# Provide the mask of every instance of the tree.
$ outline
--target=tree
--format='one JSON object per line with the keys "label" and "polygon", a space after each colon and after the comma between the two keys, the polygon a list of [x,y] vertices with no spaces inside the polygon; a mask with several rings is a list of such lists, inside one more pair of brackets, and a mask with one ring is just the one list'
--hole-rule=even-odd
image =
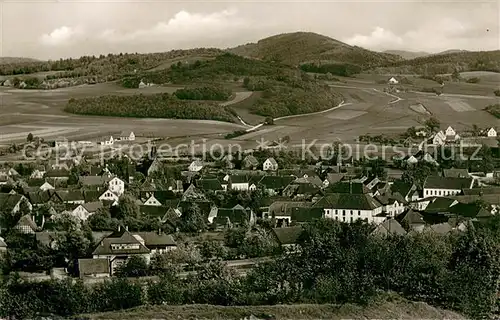
{"label": "tree", "polygon": [[119,277],[138,277],[147,276],[149,268],[147,264],[145,259],[141,256],[137,255],[134,255],[130,257],[116,269],[115,274]]}
{"label": "tree", "polygon": [[206,219],[202,215],[200,207],[196,203],[192,203],[181,216],[182,226],[182,230],[185,232],[199,232],[204,231],[207,227],[207,223]]}
{"label": "tree", "polygon": [[27,137],[27,142],[29,143],[33,141],[34,139],[34,137],[32,133],[30,132]]}
{"label": "tree", "polygon": [[432,132],[437,132],[437,131],[440,127],[440,123],[438,119],[434,117],[432,117],[426,121],[425,121],[424,125]]}
{"label": "tree", "polygon": [[112,208],[111,215],[116,218],[122,220],[128,217],[131,218],[138,218],[140,215],[140,210],[139,206],[135,200],[135,199],[128,195],[123,195],[119,200],[118,205]]}
{"label": "tree", "polygon": [[265,120],[265,124],[268,125],[273,125],[274,123],[274,119],[271,117],[266,117]]}

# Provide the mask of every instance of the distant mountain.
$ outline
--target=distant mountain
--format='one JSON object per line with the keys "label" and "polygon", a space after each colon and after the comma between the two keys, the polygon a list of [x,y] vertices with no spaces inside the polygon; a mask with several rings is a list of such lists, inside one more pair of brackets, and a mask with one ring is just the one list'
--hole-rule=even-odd
{"label": "distant mountain", "polygon": [[463,53],[472,52],[467,50],[453,49],[448,49],[450,50],[447,50],[434,54],[435,55],[452,54],[457,53]]}
{"label": "distant mountain", "polygon": [[5,64],[23,63],[34,62],[39,62],[39,60],[30,58],[18,57],[0,57],[0,65]]}
{"label": "distant mountain", "polygon": [[407,60],[421,57],[430,55],[430,53],[421,51],[417,52],[408,51],[402,50],[385,50],[387,51],[383,51],[383,53],[395,55],[398,55]]}
{"label": "distant mountain", "polygon": [[239,55],[248,57],[274,61],[295,66],[304,63],[346,63],[358,65],[362,67],[367,67],[390,63],[401,60],[401,57],[391,54],[376,52],[354,46],[349,45],[340,41],[319,34],[308,32],[296,32],[294,33],[287,33],[273,36],[260,40],[256,43],[251,43],[228,49],[229,52]]}
{"label": "distant mountain", "polygon": [[500,72],[500,50],[492,51],[479,51],[453,50],[448,50],[441,53],[429,55],[412,59],[393,62],[372,70],[377,73],[399,73],[404,74],[408,73],[425,74],[447,74],[452,73],[457,69],[462,72],[469,71],[485,71]]}

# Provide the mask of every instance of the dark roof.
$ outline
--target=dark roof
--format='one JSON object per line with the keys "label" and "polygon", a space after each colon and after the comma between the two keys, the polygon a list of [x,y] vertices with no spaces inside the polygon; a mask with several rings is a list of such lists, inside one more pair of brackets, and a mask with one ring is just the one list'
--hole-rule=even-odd
{"label": "dark roof", "polygon": [[140,207],[140,211],[142,214],[154,217],[163,218],[163,217],[166,213],[168,211],[169,207],[163,206],[157,206],[141,205]]}
{"label": "dark roof", "polygon": [[329,183],[330,184],[334,184],[341,181],[345,176],[345,174],[343,173],[329,173],[326,175],[326,179]]}
{"label": "dark roof", "polygon": [[422,214],[419,213],[410,209],[407,211],[402,213],[395,218],[400,222],[404,222],[410,226],[415,225],[420,225],[425,224]]}
{"label": "dark roof", "polygon": [[467,189],[471,187],[474,178],[460,178],[448,177],[450,178],[435,176],[430,176],[426,178],[424,184],[424,188],[439,189],[445,189],[458,190]]}
{"label": "dark roof", "polygon": [[322,208],[342,209],[365,210],[372,210],[381,206],[382,205],[369,195],[363,194],[336,193],[332,194],[328,194],[315,203],[313,207]]}
{"label": "dark roof", "polygon": [[295,180],[295,177],[291,176],[264,176],[259,182],[259,184],[263,185],[266,189],[270,189],[274,190],[279,189],[283,189],[287,186],[294,180]]}
{"label": "dark roof", "polygon": [[219,180],[214,178],[215,179],[202,179],[198,180],[198,185],[202,190],[209,191],[219,191],[223,190],[222,186]]}
{"label": "dark roof", "polygon": [[101,191],[89,190],[84,190],[83,193],[85,202],[90,202],[97,201],[102,194],[102,192]]}
{"label": "dark roof", "polygon": [[248,183],[249,181],[249,177],[246,175],[231,175],[229,178],[229,182],[232,183]]}
{"label": "dark roof", "polygon": [[272,216],[292,216],[293,208],[304,207],[311,207],[312,203],[311,202],[287,201],[274,201],[269,207],[269,214]]}
{"label": "dark roof", "polygon": [[433,213],[444,212],[449,212],[449,210],[451,206],[456,200],[450,198],[438,197],[437,198],[433,198],[427,206],[425,210],[425,212]]}
{"label": "dark roof", "polygon": [[46,172],[44,176],[45,177],[69,177],[70,173],[70,171],[65,169],[52,169],[47,171]]}
{"label": "dark roof", "polygon": [[500,187],[489,187],[485,188],[481,188],[465,189],[463,191],[464,195],[481,195],[492,194],[496,194],[500,195]]}
{"label": "dark roof", "polygon": [[223,217],[227,217],[231,223],[244,224],[244,223],[249,221],[252,213],[250,209],[246,209],[240,206],[241,207],[231,208],[219,208],[217,211],[217,216],[218,218]]}
{"label": "dark roof", "polygon": [[473,203],[466,204],[464,203],[457,203],[457,204],[451,207],[449,211],[450,211],[450,213],[469,218],[483,217],[487,217],[492,216],[492,214],[480,206],[477,205]]}
{"label": "dark roof", "polygon": [[363,183],[357,182],[339,182],[328,186],[327,191],[329,193],[341,193],[362,194],[366,194],[371,192]]}
{"label": "dark roof", "polygon": [[407,233],[397,220],[393,219],[387,219],[377,226],[373,232],[371,233],[374,234],[384,236],[391,234],[400,235],[404,235]]}
{"label": "dark roof", "polygon": [[63,199],[63,201],[85,201],[84,193],[80,190],[68,190],[70,191],[60,192],[59,193],[60,195]]}
{"label": "dark roof", "polygon": [[292,207],[291,210],[291,217],[292,221],[299,222],[309,222],[314,220],[321,219],[323,216],[324,212],[322,208],[304,207]]}
{"label": "dark roof", "polygon": [[79,182],[84,186],[99,186],[103,185],[112,179],[106,176],[80,176],[79,178]]}
{"label": "dark roof", "polygon": [[93,213],[97,211],[99,209],[103,207],[103,203],[101,201],[97,201],[95,202],[90,202],[82,204],[82,205],[89,213]]}
{"label": "dark roof", "polygon": [[82,277],[87,275],[100,274],[109,274],[110,272],[110,264],[108,259],[78,259],[79,274],[81,278]]}
{"label": "dark roof", "polygon": [[454,178],[470,178],[469,173],[467,169],[457,169],[454,168],[450,169],[443,169],[443,176],[449,178],[449,177]]}
{"label": "dark roof", "polygon": [[4,210],[8,209],[12,210],[23,198],[23,196],[19,194],[1,193],[0,194],[0,208]]}
{"label": "dark roof", "polygon": [[392,192],[396,192],[400,193],[403,197],[406,197],[410,192],[411,191],[416,189],[417,188],[413,185],[405,182],[401,180],[397,180],[392,183],[390,188]]}
{"label": "dark roof", "polygon": [[144,240],[146,247],[151,248],[157,247],[172,246],[177,246],[176,242],[172,236],[164,233],[152,232],[133,232],[134,235],[138,235],[139,236]]}
{"label": "dark roof", "polygon": [[303,228],[299,226],[294,226],[296,227],[274,228],[273,227],[272,231],[277,240],[280,245],[293,244],[297,243],[297,242],[303,231]]}

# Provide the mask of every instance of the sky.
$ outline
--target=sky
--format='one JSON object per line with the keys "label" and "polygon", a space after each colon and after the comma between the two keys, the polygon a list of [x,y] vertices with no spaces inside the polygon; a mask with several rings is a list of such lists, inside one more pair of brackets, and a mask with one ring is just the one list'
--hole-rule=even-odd
{"label": "sky", "polygon": [[500,50],[500,1],[457,0],[429,1],[422,0],[376,1],[267,1],[170,1],[166,0],[118,1],[69,0],[49,1],[39,0],[27,1],[7,0],[0,3],[0,56],[52,59],[124,52],[155,52],[202,47],[212,47],[225,48],[257,41],[265,37],[285,32],[306,31],[319,33],[347,43],[378,51],[389,50],[400,50],[438,52],[450,49],[479,50]]}

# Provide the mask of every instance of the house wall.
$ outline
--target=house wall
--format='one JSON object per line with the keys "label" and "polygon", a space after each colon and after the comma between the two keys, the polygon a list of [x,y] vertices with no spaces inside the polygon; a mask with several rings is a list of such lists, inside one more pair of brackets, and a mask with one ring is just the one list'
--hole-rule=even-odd
{"label": "house wall", "polygon": [[153,196],[151,196],[145,203],[144,201],[144,205],[151,206],[161,206],[161,203]]}
{"label": "house wall", "polygon": [[270,170],[275,171],[278,169],[277,166],[276,164],[276,166],[271,163],[271,161],[267,160],[263,163],[263,170],[266,171]]}
{"label": "house wall", "polygon": [[88,219],[88,218],[91,214],[81,205],[80,205],[72,211],[72,215],[84,221]]}
{"label": "house wall", "polygon": [[441,189],[429,188],[425,188],[424,187],[423,192],[424,197],[435,196],[445,196],[456,195],[461,193],[461,189]]}
{"label": "house wall", "polygon": [[109,183],[108,185],[108,189],[113,192],[119,196],[123,194],[125,190],[125,184],[122,180],[117,178],[113,178]]}
{"label": "house wall", "polygon": [[249,190],[249,186],[248,182],[244,183],[231,183],[231,189],[234,190],[246,191]]}
{"label": "house wall", "polygon": [[338,220],[344,222],[354,222],[358,220],[365,220],[369,223],[376,222],[375,216],[383,212],[382,211],[383,207],[382,206],[372,210],[345,209],[336,209],[332,208],[328,209],[324,209],[324,217]]}

